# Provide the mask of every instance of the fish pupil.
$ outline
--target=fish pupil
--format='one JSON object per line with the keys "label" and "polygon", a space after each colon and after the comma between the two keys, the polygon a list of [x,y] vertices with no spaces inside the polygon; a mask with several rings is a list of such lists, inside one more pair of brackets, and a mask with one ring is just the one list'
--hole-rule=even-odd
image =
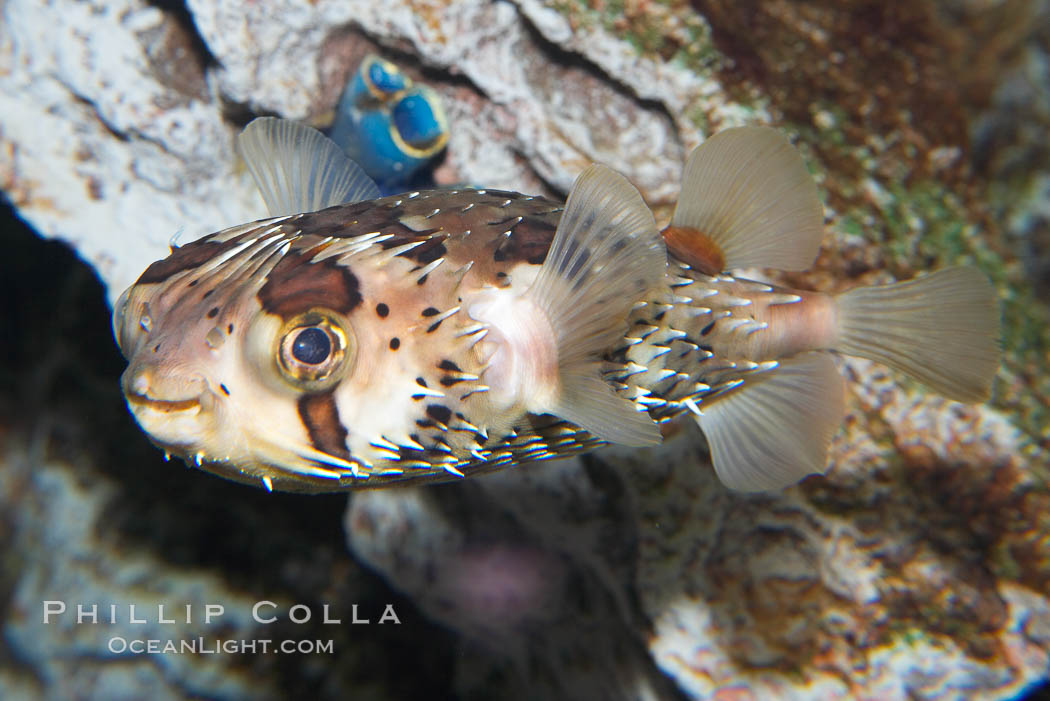
{"label": "fish pupil", "polygon": [[310,365],[316,365],[325,361],[331,353],[331,342],[327,334],[321,329],[317,327],[310,327],[300,332],[293,343],[292,353],[297,361]]}

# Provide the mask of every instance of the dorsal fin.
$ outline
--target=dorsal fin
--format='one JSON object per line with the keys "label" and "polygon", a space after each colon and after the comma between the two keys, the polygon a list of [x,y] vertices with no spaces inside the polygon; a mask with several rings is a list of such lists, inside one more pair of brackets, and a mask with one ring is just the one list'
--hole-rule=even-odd
{"label": "dorsal fin", "polygon": [[659,444],[661,437],[659,428],[646,413],[637,410],[633,402],[621,397],[600,377],[601,357],[625,333],[628,314],[647,293],[663,283],[666,273],[666,251],[650,211],[635,188],[621,174],[596,164],[582,173],[574,184],[544,264],[527,294],[547,316],[556,337],[560,392],[556,405],[544,410],[571,421],[607,441],[635,446]]}
{"label": "dorsal fin", "polygon": [[708,441],[715,470],[723,484],[738,491],[759,491],[780,489],[792,485],[811,473],[821,473],[825,470],[828,446],[844,417],[844,382],[833,361],[826,353],[808,352],[783,362],[780,367],[722,396],[701,404],[697,420]]}
{"label": "dorsal fin", "polygon": [[765,267],[787,270],[803,270],[811,266],[818,252],[823,234],[823,209],[815,184],[798,152],[782,134],[772,128],[751,126],[727,129],[712,135],[692,152],[685,166],[681,193],[672,221],[672,227],[681,230],[694,230],[711,241],[722,253],[726,269]]}
{"label": "dorsal fin", "polygon": [[377,186],[336,144],[315,129],[297,122],[270,117],[261,117],[250,122],[237,138],[237,146],[261,193],[271,216],[279,216],[320,210],[333,205],[374,199],[380,196]]}

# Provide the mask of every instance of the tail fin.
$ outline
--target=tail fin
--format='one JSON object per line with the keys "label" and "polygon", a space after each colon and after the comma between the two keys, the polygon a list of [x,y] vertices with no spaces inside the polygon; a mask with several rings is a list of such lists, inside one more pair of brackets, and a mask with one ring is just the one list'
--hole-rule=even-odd
{"label": "tail fin", "polygon": [[983,274],[975,267],[956,267],[939,271],[917,279],[883,286],[859,288],[845,292],[836,298],[838,315],[838,339],[835,350],[878,361],[906,373],[944,396],[961,401],[981,401],[989,397],[992,382],[1000,361],[999,329],[1000,317],[994,288]]}

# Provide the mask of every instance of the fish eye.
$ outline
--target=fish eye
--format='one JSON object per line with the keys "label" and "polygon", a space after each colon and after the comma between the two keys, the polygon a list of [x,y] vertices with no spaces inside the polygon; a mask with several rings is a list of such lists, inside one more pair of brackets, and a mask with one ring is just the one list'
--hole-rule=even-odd
{"label": "fish eye", "polygon": [[298,388],[309,391],[318,391],[332,384],[342,377],[347,366],[352,358],[351,335],[332,313],[322,310],[312,310],[294,318],[286,324],[280,336],[277,363],[285,379]]}
{"label": "fish eye", "polygon": [[331,354],[332,344],[328,335],[321,327],[313,326],[298,330],[293,340],[291,353],[296,360],[307,365],[318,365],[324,362]]}

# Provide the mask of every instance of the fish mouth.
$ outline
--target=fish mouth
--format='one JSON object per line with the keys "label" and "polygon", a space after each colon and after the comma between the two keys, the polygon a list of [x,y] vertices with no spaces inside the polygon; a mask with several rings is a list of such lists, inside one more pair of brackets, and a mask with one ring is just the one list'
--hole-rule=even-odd
{"label": "fish mouth", "polygon": [[202,405],[199,397],[187,399],[177,400],[160,399],[141,394],[131,393],[127,393],[126,397],[129,404],[136,405],[158,412],[168,414],[186,412],[194,410],[200,410]]}

